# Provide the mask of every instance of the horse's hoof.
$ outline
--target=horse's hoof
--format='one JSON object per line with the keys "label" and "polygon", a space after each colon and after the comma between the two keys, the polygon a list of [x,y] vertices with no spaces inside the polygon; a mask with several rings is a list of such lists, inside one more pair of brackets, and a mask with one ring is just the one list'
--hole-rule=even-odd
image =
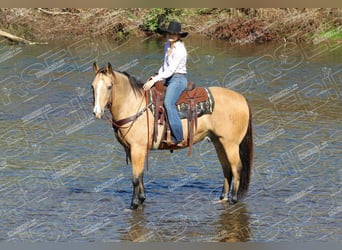
{"label": "horse's hoof", "polygon": [[227,201],[228,199],[228,193],[222,192],[220,196],[220,200],[223,201]]}
{"label": "horse's hoof", "polygon": [[140,194],[139,196],[139,200],[140,204],[144,204],[142,203],[144,202],[146,198],[145,194]]}
{"label": "horse's hoof", "polygon": [[232,205],[236,204],[238,201],[239,200],[233,198],[229,200],[229,204]]}
{"label": "horse's hoof", "polygon": [[138,208],[139,204],[137,204],[131,203],[130,209],[136,210]]}
{"label": "horse's hoof", "polygon": [[135,210],[136,209],[137,209],[139,205],[139,201],[137,199],[133,199],[135,200],[132,200],[130,208]]}

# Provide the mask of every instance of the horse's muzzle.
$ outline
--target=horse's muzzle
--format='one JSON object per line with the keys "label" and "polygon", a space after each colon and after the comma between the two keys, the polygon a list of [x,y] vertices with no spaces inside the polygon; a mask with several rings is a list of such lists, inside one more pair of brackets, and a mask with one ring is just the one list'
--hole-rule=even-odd
{"label": "horse's muzzle", "polygon": [[99,109],[96,105],[93,110],[93,114],[94,114],[96,118],[101,119],[103,114],[104,114],[104,112],[100,107]]}
{"label": "horse's muzzle", "polygon": [[102,113],[97,113],[95,114],[94,112],[95,117],[99,119],[103,118],[102,117]]}

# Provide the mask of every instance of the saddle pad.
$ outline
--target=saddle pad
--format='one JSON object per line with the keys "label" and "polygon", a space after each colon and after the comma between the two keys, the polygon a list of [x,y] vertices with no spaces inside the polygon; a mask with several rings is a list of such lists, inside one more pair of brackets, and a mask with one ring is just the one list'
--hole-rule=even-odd
{"label": "saddle pad", "polygon": [[[209,89],[205,88],[196,88],[192,91],[190,91],[190,93],[196,90],[197,89],[201,89],[201,94],[199,95],[197,94],[195,98],[197,103],[196,102],[196,107],[197,117],[199,117],[205,114],[210,114],[213,112],[214,106],[214,101],[211,93]],[[184,119],[189,117],[189,100],[194,97],[186,96],[185,97],[186,93],[183,93],[181,98],[178,100],[176,104],[178,113],[181,119]],[[185,98],[189,98],[190,99],[185,99]]]}

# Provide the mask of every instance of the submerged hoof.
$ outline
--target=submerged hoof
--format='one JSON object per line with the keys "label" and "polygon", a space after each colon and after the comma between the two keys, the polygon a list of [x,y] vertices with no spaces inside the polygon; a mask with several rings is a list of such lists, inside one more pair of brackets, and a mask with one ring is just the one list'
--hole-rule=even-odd
{"label": "submerged hoof", "polygon": [[135,199],[136,200],[132,200],[130,207],[130,208],[135,210],[136,209],[137,209],[139,205],[139,201]]}
{"label": "submerged hoof", "polygon": [[238,200],[233,198],[229,200],[229,204],[232,205],[233,205],[239,202],[238,201]]}
{"label": "submerged hoof", "polygon": [[138,208],[139,204],[137,204],[131,203],[130,209],[136,210]]}
{"label": "submerged hoof", "polygon": [[144,202],[146,198],[145,194],[140,194],[139,196],[139,200],[140,204],[144,204],[142,203]]}
{"label": "submerged hoof", "polygon": [[223,201],[228,200],[228,194],[226,193],[222,193],[219,198],[222,202]]}

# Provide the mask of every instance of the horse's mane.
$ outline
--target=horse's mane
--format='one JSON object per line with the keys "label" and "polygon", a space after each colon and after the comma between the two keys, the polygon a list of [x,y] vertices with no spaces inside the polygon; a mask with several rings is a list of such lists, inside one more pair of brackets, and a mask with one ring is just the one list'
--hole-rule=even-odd
{"label": "horse's mane", "polygon": [[[118,71],[116,72],[125,75],[127,77],[131,87],[135,95],[137,94],[142,95],[143,93],[143,88],[142,88],[144,84],[133,76],[132,76],[128,73],[125,71]],[[97,74],[101,73],[106,75],[108,73],[106,68],[103,67],[98,70]]]}
{"label": "horse's mane", "polygon": [[132,76],[128,73],[124,71],[125,72],[118,72],[124,75],[128,78],[130,85],[131,86],[134,93],[135,94],[143,95],[141,94],[143,94],[143,90],[142,88],[144,83],[143,83],[137,79],[133,76]]}

